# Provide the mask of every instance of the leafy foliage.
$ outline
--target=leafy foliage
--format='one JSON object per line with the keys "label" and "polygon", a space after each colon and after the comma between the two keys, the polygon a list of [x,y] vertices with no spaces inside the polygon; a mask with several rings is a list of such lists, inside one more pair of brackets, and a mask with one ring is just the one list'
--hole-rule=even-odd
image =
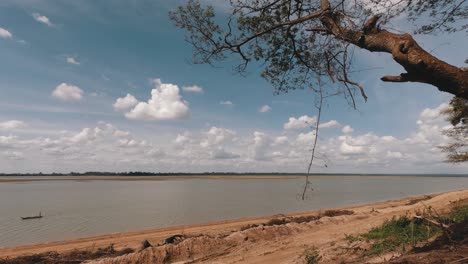
{"label": "leafy foliage", "polygon": [[320,255],[319,250],[315,247],[309,247],[304,250],[303,255],[304,259],[306,264],[315,264],[319,263],[322,259],[322,258]]}
{"label": "leafy foliage", "polygon": [[[317,79],[326,76],[332,85],[328,85],[324,96],[344,95],[355,108],[355,96],[358,92],[367,101],[365,91],[360,84],[352,80],[352,73],[359,70],[352,67],[354,48],[365,48],[371,51],[382,51],[392,53],[394,49],[384,45],[391,42],[380,38],[380,43],[372,47],[363,44],[366,34],[378,33],[392,18],[405,13],[411,21],[424,17],[422,26],[415,31],[423,34],[441,30],[452,32],[466,28],[465,21],[468,15],[466,0],[360,0],[356,1],[326,0],[230,0],[231,11],[224,26],[219,23],[212,6],[204,6],[197,0],[188,0],[185,4],[169,14],[175,25],[187,31],[186,40],[192,44],[195,63],[213,64],[219,61],[227,59],[229,55],[237,55],[240,61],[235,69],[242,74],[250,63],[263,68],[261,76],[271,83],[275,89],[275,93],[287,92],[291,90],[310,88],[319,94]],[[385,76],[381,80],[398,82],[407,81],[423,81],[420,77],[425,75],[417,71],[399,76]],[[419,68],[406,66],[405,70],[410,71]]]}
{"label": "leafy foliage", "polygon": [[468,100],[462,98],[454,97],[450,102],[450,108],[449,108],[441,113],[446,114],[447,120],[454,126],[450,128],[443,131],[444,134],[452,139],[453,139],[453,143],[440,147],[443,151],[447,153],[447,162],[455,163],[468,162]]}
{"label": "leafy foliage", "polygon": [[391,220],[387,220],[382,226],[371,229],[368,233],[361,235],[362,237],[373,240],[374,242],[369,250],[364,255],[379,255],[385,252],[392,251],[400,248],[402,249],[411,244],[427,240],[439,232],[439,228],[427,224],[422,220],[411,221],[408,217],[404,216],[399,218],[392,218]]}

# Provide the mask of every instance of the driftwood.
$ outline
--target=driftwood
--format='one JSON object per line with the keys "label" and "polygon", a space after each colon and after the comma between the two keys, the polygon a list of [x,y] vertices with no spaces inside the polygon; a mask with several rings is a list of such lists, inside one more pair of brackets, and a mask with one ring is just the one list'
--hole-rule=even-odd
{"label": "driftwood", "polygon": [[451,237],[452,232],[449,227],[449,226],[440,222],[438,222],[434,220],[428,219],[422,216],[414,216],[414,219],[419,219],[431,224],[437,226],[443,230],[444,234],[449,241],[453,244],[454,240],[453,242],[452,235]]}
{"label": "driftwood", "polygon": [[183,235],[178,234],[171,236],[167,238],[164,240],[164,244],[173,244],[179,240],[184,238],[185,236]]}
{"label": "driftwood", "polygon": [[151,243],[147,240],[143,240],[145,241],[142,241],[142,246],[141,248],[142,250],[148,248],[148,247],[152,247]]}

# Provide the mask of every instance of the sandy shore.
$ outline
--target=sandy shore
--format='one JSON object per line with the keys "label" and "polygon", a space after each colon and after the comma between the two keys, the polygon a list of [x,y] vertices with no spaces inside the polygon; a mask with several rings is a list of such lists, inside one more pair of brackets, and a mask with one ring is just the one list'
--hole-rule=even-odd
{"label": "sandy shore", "polygon": [[[256,218],[249,218],[200,224],[179,226],[125,233],[118,233],[60,242],[54,242],[8,248],[0,248],[0,257],[9,257],[51,251],[64,252],[76,249],[90,249],[114,244],[116,248],[139,248],[143,240],[147,240],[154,245],[158,245],[166,238],[176,234],[182,234],[191,238],[181,243],[201,243],[207,247],[205,253],[200,245],[198,251],[188,256],[181,253],[178,260],[183,261],[189,258],[208,258],[208,262],[229,263],[294,263],[307,245],[318,246],[324,254],[343,256],[343,254],[336,254],[337,247],[345,247],[344,234],[356,234],[365,232],[371,228],[381,224],[387,219],[426,208],[429,206],[441,212],[448,209],[451,202],[461,199],[468,199],[468,190],[462,190],[438,194],[434,194],[429,197],[425,196],[411,197],[395,200],[341,208],[354,211],[354,214],[331,217],[324,217],[317,221],[298,224],[292,223],[281,226],[261,227],[240,231],[243,226],[265,223],[274,218],[316,215],[321,211],[306,212],[298,214],[269,216]],[[125,257],[141,258],[141,254],[155,254],[159,247],[154,247],[139,253],[135,253]],[[209,257],[212,252],[214,246],[218,251],[215,256]],[[113,263],[104,261],[100,263]]]}

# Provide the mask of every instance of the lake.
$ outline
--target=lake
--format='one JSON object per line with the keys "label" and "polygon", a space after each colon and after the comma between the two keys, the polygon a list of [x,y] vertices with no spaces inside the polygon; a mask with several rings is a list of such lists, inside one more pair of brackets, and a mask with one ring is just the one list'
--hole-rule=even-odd
{"label": "lake", "polygon": [[[212,179],[174,179],[159,181],[69,181],[48,181],[4,182],[0,183],[0,247],[4,247],[50,241],[64,240],[109,233],[132,231],[144,229],[239,218],[289,213],[374,202],[409,196],[468,188],[468,177],[376,176],[315,176],[310,179],[315,190],[308,193],[308,198],[302,202],[300,197],[305,179],[242,179],[234,180]],[[45,217],[41,219],[21,220],[19,216],[26,216],[38,214],[40,210]]]}

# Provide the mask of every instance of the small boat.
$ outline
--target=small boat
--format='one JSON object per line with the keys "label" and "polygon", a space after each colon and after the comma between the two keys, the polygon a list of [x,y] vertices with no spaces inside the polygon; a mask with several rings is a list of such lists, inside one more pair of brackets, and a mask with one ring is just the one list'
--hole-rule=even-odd
{"label": "small boat", "polygon": [[21,217],[22,220],[35,219],[41,218],[43,217],[40,211],[39,215],[26,217]]}

